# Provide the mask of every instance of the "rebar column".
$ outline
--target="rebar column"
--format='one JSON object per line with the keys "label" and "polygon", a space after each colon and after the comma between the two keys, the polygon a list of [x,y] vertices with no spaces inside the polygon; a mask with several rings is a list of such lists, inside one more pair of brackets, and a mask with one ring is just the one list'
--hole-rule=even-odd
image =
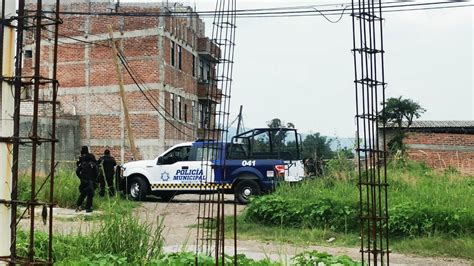
{"label": "rebar column", "polygon": [[[60,0],[56,0],[55,11],[55,16],[54,21],[57,21],[54,25],[54,32],[53,55],[52,85],[52,117],[51,136],[50,136],[53,141],[51,142],[50,167],[50,185],[49,202],[53,203],[54,199],[54,187],[56,162],[55,158],[56,146],[56,123],[57,109],[56,107],[59,84],[57,80],[57,72],[58,50],[58,45],[59,23],[61,20],[59,15],[60,9]],[[52,262],[53,260],[53,256],[52,252],[53,248],[52,240],[53,236],[53,204],[49,205],[49,223],[48,260]]]}
{"label": "rebar column", "polygon": [[[360,226],[360,248],[362,263],[370,265],[389,264],[388,205],[386,159],[387,155],[385,141],[385,126],[380,118],[384,106],[385,98],[384,53],[383,44],[383,23],[381,1],[369,0],[353,1],[352,5],[353,55],[355,77],[354,81],[356,102],[357,146],[356,150],[358,159],[359,212]],[[383,104],[379,110],[379,103]]]}
{"label": "rebar column", "polygon": [[[214,16],[212,31],[212,38],[210,42],[210,53],[216,60],[211,62],[210,79],[206,94],[207,111],[204,137],[210,139],[204,144],[208,151],[201,159],[206,179],[202,181],[201,186],[211,183],[216,189],[216,193],[201,195],[199,200],[197,237],[196,242],[196,253],[204,252],[211,256],[214,255],[216,265],[220,264],[224,265],[225,251],[225,228],[224,221],[225,215],[224,200],[225,190],[229,189],[225,161],[225,144],[228,140],[228,131],[234,57],[236,21],[236,0],[217,0]],[[236,253],[236,241],[234,241],[234,253]],[[208,164],[216,164],[216,167],[212,167]],[[196,264],[200,263],[196,255]]]}
{"label": "rebar column", "polygon": [[[29,4],[30,11],[25,6],[25,0],[18,0],[17,16],[6,19],[2,19],[2,23],[14,25],[16,29],[15,69],[14,73],[2,71],[2,86],[6,81],[15,90],[7,89],[13,98],[12,135],[8,136],[0,136],[0,142],[6,142],[13,145],[10,152],[12,158],[11,169],[11,190],[9,198],[0,197],[0,204],[10,207],[10,231],[9,252],[8,256],[0,254],[0,261],[14,265],[19,264],[53,264],[53,244],[52,240],[53,222],[54,172],[57,164],[55,160],[56,126],[56,110],[58,83],[56,79],[57,74],[56,67],[57,60],[58,28],[62,22],[59,17],[59,7],[60,0],[56,0],[56,4],[51,6],[55,11],[52,17],[48,17],[43,10],[42,0]],[[18,199],[18,189],[20,145],[31,145],[31,167],[30,171],[31,193],[28,199]],[[43,223],[48,223],[48,248],[47,257],[41,258],[35,255],[35,207],[42,207]],[[24,75],[23,60],[24,37],[27,30],[33,30],[33,41],[31,45],[34,49],[33,65],[35,70],[33,75]],[[18,225],[28,211],[30,215],[29,219],[28,242],[26,253],[18,254],[17,249],[17,236]],[[39,146],[47,143],[51,145],[50,153],[51,157],[50,170],[46,169],[47,176],[39,179],[37,155]],[[33,117],[31,125],[31,132],[21,132],[20,127],[21,104],[24,101],[30,101],[33,105]],[[53,32],[54,36],[54,43],[48,47],[53,56],[53,62],[43,62],[41,56],[42,50],[47,45],[43,38],[48,38],[42,35],[43,31]],[[52,126],[49,132],[39,132],[39,104],[46,105],[44,109],[48,114],[44,118],[50,118]],[[21,91],[33,87],[33,99],[21,99]],[[38,195],[42,190],[49,187],[49,197],[39,200]],[[43,71],[43,67],[50,67],[52,71],[52,77],[44,75],[50,71]],[[40,92],[52,90],[51,99],[44,93],[40,98]],[[18,214],[18,205],[26,208]],[[54,27],[54,31],[48,30],[50,26]],[[13,29],[9,34],[13,37]],[[13,45],[8,49],[14,49]],[[4,47],[0,47],[2,52]]]}

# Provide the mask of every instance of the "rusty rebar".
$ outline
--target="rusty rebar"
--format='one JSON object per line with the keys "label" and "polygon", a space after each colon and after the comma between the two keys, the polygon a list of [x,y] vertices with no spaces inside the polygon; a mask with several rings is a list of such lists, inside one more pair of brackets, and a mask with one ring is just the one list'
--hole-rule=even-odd
{"label": "rusty rebar", "polygon": [[356,7],[355,1],[352,1],[352,21],[353,41],[354,81],[356,102],[357,140],[357,149],[359,180],[359,211],[360,233],[361,238],[360,249],[363,264],[373,265],[389,263],[388,210],[386,151],[385,136],[381,145],[379,137],[379,118],[380,112],[378,106],[379,100],[385,101],[384,53],[382,23],[383,19],[379,0],[377,10],[375,0],[359,0]]}
{"label": "rusty rebar", "polygon": [[[23,50],[24,22],[23,18],[25,14],[25,0],[19,0],[18,11],[17,31],[16,50],[15,73],[13,80],[15,90],[14,95],[14,105],[13,128],[13,140],[12,161],[13,159],[12,168],[12,185],[11,200],[17,200],[18,194],[18,170],[19,156],[20,134],[20,120],[21,88],[22,87],[21,80],[22,72]],[[11,234],[10,257],[12,261],[16,259],[17,254],[16,250],[17,212],[17,204],[12,204],[11,213],[11,220],[10,224]]]}
{"label": "rusty rebar", "polygon": [[[30,138],[32,142],[31,156],[32,160],[31,167],[31,197],[30,199],[32,202],[36,200],[36,177],[37,155],[38,141],[37,143],[38,135],[39,97],[39,88],[40,90],[39,78],[41,74],[40,70],[41,56],[41,37],[42,7],[42,0],[37,0],[36,13],[35,41],[34,64],[34,77],[33,108],[33,117]],[[29,207],[31,215],[30,216],[30,229],[28,253],[28,257],[31,262],[34,261],[34,248],[35,244],[34,237],[35,233],[34,228],[35,214],[34,216],[35,206],[31,204]]]}
{"label": "rusty rebar", "polygon": [[[56,105],[58,89],[57,74],[58,49],[58,45],[59,23],[60,19],[59,15],[60,9],[60,0],[56,0],[55,13],[54,39],[53,56],[53,66],[52,77],[53,81],[52,88],[52,125],[51,138],[56,140],[56,111],[57,113]],[[51,157],[50,190],[49,201],[52,202],[54,201],[54,190],[55,172],[56,168],[55,159],[56,143],[54,140],[51,144]],[[52,252],[53,248],[53,205],[50,205],[49,218],[49,226],[48,257],[49,261],[53,262],[53,256]]]}

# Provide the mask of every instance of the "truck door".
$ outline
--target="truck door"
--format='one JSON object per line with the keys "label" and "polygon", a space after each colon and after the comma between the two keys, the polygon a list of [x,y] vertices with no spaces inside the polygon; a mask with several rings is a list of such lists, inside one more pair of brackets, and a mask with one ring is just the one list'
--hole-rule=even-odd
{"label": "truck door", "polygon": [[157,165],[154,170],[154,175],[158,180],[158,189],[174,190],[178,189],[180,184],[191,182],[196,180],[199,181],[202,177],[202,173],[190,159],[191,151],[191,145],[187,146],[181,146],[175,148],[158,158]]}
{"label": "truck door", "polygon": [[203,177],[202,182],[213,183],[216,175],[215,171],[220,169],[215,164],[216,160],[218,156],[218,150],[215,145],[211,144],[200,144],[195,147],[195,153],[193,154],[195,162],[199,167],[202,171]]}

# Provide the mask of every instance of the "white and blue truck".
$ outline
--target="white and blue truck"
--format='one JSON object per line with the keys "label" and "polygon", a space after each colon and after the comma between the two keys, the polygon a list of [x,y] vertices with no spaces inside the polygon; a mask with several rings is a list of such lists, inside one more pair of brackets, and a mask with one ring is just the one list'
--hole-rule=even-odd
{"label": "white and blue truck", "polygon": [[122,167],[121,186],[132,200],[143,200],[149,195],[156,195],[164,201],[171,201],[175,195],[184,194],[212,193],[222,188],[226,193],[233,193],[238,201],[243,204],[248,203],[250,197],[273,190],[279,182],[297,182],[302,180],[304,176],[304,166],[300,157],[301,151],[301,139],[295,128],[258,128],[233,136],[230,142],[207,140],[200,140],[179,144],[172,147],[159,156],[151,160],[142,160],[125,163]]}

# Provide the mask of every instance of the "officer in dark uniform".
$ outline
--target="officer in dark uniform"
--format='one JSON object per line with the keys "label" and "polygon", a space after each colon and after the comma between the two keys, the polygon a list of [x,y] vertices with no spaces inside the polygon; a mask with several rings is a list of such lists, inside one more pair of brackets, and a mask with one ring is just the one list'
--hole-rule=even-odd
{"label": "officer in dark uniform", "polygon": [[99,194],[102,198],[105,194],[105,189],[106,183],[108,188],[110,197],[111,195],[112,197],[115,193],[113,182],[114,177],[115,173],[116,161],[114,157],[110,155],[110,150],[106,149],[103,156],[99,158],[98,164],[102,166],[103,171],[101,171],[102,175],[102,176],[99,180],[100,191]]}
{"label": "officer in dark uniform", "polygon": [[95,187],[96,186],[95,182],[97,178],[98,172],[97,160],[94,155],[90,153],[87,146],[82,146],[81,151],[81,155],[76,163],[77,165],[76,171],[76,175],[80,178],[81,182],[79,187],[80,195],[77,201],[77,207],[76,211],[80,211],[83,209],[82,206],[83,201],[87,198],[85,208],[87,212],[92,212],[92,206]]}

